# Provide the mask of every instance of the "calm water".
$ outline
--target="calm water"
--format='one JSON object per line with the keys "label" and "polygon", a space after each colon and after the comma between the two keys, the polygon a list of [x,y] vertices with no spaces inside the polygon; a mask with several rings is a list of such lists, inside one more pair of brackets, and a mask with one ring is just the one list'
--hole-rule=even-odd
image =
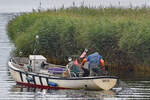
{"label": "calm water", "polygon": [[8,22],[13,16],[15,14],[2,14],[1,12],[0,17],[0,100],[46,100],[53,99],[57,100],[61,99],[76,99],[74,100],[81,99],[85,100],[88,99],[95,99],[95,98],[99,100],[120,100],[137,99],[141,100],[145,99],[150,100],[150,80],[143,78],[137,79],[128,79],[124,81],[121,81],[119,86],[114,88],[112,89],[114,90],[106,91],[98,91],[78,90],[44,90],[32,88],[29,88],[17,85],[16,84],[13,80],[8,70],[7,62],[9,58],[11,50],[12,50],[13,46],[12,42],[11,44],[6,34],[6,26]]}

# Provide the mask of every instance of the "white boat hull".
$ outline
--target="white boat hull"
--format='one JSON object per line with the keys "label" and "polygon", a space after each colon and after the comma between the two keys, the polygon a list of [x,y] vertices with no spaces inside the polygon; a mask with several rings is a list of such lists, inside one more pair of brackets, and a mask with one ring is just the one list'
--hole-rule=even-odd
{"label": "white boat hull", "polygon": [[[17,68],[13,65],[13,62],[9,61],[8,63],[10,71],[11,74],[14,80],[19,84],[25,85],[33,87],[45,88],[48,89],[52,88],[59,89],[91,89],[98,90],[102,89],[105,90],[109,90],[115,86],[118,78],[113,76],[104,76],[88,77],[74,77],[70,78],[58,77],[51,76],[44,74],[38,74],[36,73],[23,71]],[[28,80],[31,79],[33,80]]]}

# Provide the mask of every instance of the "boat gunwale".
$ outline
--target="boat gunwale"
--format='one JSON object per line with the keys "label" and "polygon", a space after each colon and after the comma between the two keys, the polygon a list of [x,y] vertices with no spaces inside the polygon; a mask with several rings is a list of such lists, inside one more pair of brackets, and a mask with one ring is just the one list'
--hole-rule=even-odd
{"label": "boat gunwale", "polygon": [[[91,80],[96,79],[108,78],[113,79],[119,79],[119,77],[115,76],[101,76],[87,77],[57,77],[51,76],[47,74],[39,73],[30,72],[26,71],[23,71],[18,68],[14,67],[12,64],[10,65],[12,66],[8,65],[10,69],[15,70],[13,71],[21,72],[25,74],[32,75],[39,77],[40,76],[44,78],[52,79],[63,80],[90,80],[93,79]],[[10,63],[14,63],[10,61],[7,63],[11,62]]]}

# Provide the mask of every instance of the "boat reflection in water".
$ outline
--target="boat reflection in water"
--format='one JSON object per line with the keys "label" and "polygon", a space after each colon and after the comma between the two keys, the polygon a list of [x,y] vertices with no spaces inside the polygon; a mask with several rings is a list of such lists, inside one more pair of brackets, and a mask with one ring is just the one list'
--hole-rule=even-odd
{"label": "boat reflection in water", "polygon": [[51,99],[97,99],[95,98],[102,100],[106,99],[107,98],[114,98],[116,94],[116,92],[112,90],[104,91],[105,90],[101,91],[98,91],[84,90],[85,89],[81,90],[63,90],[47,89],[31,88],[19,85],[15,85],[11,88],[10,92],[14,94],[10,94],[14,97],[13,95],[17,95],[17,99],[24,97],[25,98],[30,99],[34,99],[32,98],[37,99],[41,98],[44,99],[48,98]]}

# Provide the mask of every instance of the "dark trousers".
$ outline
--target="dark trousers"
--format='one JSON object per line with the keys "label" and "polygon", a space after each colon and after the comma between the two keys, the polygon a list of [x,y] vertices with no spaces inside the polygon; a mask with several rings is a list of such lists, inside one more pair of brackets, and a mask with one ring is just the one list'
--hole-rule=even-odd
{"label": "dark trousers", "polygon": [[89,76],[90,72],[88,69],[84,68],[81,69],[84,71],[84,72],[82,76],[85,77]]}

